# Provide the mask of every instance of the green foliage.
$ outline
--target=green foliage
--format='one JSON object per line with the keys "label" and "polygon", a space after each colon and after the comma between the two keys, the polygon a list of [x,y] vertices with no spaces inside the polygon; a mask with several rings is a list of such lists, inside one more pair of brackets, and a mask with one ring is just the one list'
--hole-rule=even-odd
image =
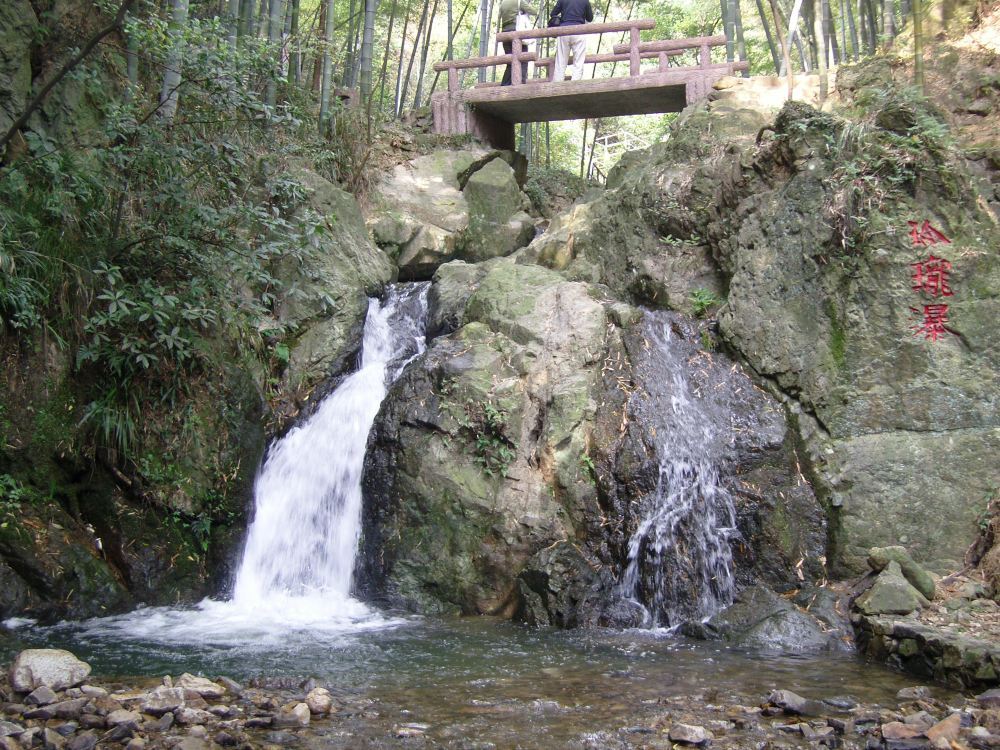
{"label": "green foliage", "polygon": [[725,300],[706,288],[699,288],[692,291],[689,297],[692,315],[698,318],[705,317],[711,310],[724,304]]}
{"label": "green foliage", "polygon": [[481,464],[485,473],[489,476],[497,476],[506,477],[509,467],[515,456],[513,446],[503,433],[507,423],[507,414],[491,401],[476,402],[468,401],[464,407],[468,420],[465,425],[473,434],[477,461]]}
{"label": "green foliage", "polygon": [[22,484],[15,478],[8,474],[0,474],[0,528],[6,529],[11,521],[16,521],[21,513],[23,503],[35,504],[41,501],[41,495],[35,490]]}

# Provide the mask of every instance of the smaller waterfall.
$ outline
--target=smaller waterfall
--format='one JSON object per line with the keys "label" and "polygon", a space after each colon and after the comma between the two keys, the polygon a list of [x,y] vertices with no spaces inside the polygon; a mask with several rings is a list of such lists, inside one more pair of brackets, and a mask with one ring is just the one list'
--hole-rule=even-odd
{"label": "smaller waterfall", "polygon": [[336,610],[348,616],[365,608],[350,597],[353,568],[360,533],[361,479],[368,434],[389,384],[400,374],[406,363],[423,351],[427,284],[392,287],[384,305],[371,299],[365,327],[360,367],[326,398],[311,417],[272,446],[255,484],[255,512],[235,586],[233,604],[240,608],[304,606],[312,600],[327,611]]}
{"label": "smaller waterfall", "polygon": [[735,508],[729,491],[720,483],[719,464],[730,441],[731,417],[697,388],[692,378],[693,362],[699,350],[672,332],[673,319],[664,313],[647,313],[645,331],[650,344],[651,380],[658,381],[649,397],[656,411],[659,471],[656,488],[645,501],[645,514],[628,544],[628,564],[621,584],[623,596],[645,608],[647,627],[675,627],[686,621],[707,618],[732,601],[735,589],[730,539],[735,532]]}

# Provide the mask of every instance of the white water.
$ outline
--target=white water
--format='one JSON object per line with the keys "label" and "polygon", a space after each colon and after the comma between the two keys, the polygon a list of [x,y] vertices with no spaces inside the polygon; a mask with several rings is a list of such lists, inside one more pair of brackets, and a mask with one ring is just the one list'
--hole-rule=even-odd
{"label": "white water", "polygon": [[699,394],[690,377],[692,346],[679,340],[673,333],[668,319],[650,316],[654,321],[648,332],[654,352],[657,374],[667,379],[669,397],[663,421],[665,428],[658,431],[659,476],[656,490],[648,500],[646,515],[629,541],[628,565],[622,580],[622,594],[645,608],[647,627],[673,627],[694,619],[704,620],[732,602],[735,591],[730,537],[735,533],[735,509],[731,495],[719,480],[719,447],[729,441],[723,431],[730,429],[728,418],[723,425],[713,405]]}
{"label": "white water", "polygon": [[271,446],[254,486],[254,513],[231,601],[204,600],[194,608],[144,608],[124,615],[87,621],[86,629],[90,634],[164,643],[260,648],[293,647],[297,642],[398,625],[402,620],[386,618],[349,595],[361,526],[361,478],[368,434],[389,386],[401,373],[407,363],[424,351],[427,284],[392,287],[384,305],[372,298],[369,303],[359,369],[323,400],[314,414]]}

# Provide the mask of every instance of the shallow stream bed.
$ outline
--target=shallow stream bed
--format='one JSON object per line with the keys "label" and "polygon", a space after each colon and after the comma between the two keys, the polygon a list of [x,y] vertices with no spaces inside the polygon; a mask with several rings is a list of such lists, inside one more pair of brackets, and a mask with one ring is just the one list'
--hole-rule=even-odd
{"label": "shallow stream bed", "polygon": [[[314,723],[305,734],[272,733],[263,740],[291,746],[344,747],[413,746],[471,748],[653,747],[665,716],[707,721],[741,705],[759,706],[773,689],[791,690],[812,699],[848,698],[867,705],[897,707],[896,691],[917,683],[915,679],[864,663],[851,654],[799,656],[738,652],[713,644],[683,640],[655,631],[563,631],[529,628],[483,618],[392,620],[367,629],[307,630],[266,634],[241,642],[217,630],[196,641],[197,613],[174,610],[144,610],[103,624],[66,624],[52,628],[23,627],[0,638],[0,654],[6,664],[21,647],[65,647],[90,663],[98,680],[142,684],[142,678],[187,672],[228,676],[246,684],[269,688],[291,699],[306,678],[314,678],[342,701],[343,709],[336,720]],[[958,695],[935,690],[936,697],[947,702]]]}

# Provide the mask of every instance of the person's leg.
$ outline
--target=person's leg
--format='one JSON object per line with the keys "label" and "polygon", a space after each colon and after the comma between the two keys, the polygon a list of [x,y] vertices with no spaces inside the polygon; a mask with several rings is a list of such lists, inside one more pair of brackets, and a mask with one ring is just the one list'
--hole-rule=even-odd
{"label": "person's leg", "polygon": [[[512,73],[510,64],[508,64],[503,75],[501,83],[502,86],[507,86],[511,85]],[[502,43],[505,54],[511,54],[512,50],[512,41],[506,41]]]}
{"label": "person's leg", "polygon": [[569,51],[569,45],[568,40],[572,37],[565,36],[557,38],[556,51],[553,76],[552,81],[559,82],[565,79],[565,71],[568,59]]}
{"label": "person's leg", "polygon": [[571,73],[572,81],[580,80],[583,78],[586,55],[586,36],[581,35],[577,36],[568,37],[572,40],[571,44],[573,59],[573,63]]}

